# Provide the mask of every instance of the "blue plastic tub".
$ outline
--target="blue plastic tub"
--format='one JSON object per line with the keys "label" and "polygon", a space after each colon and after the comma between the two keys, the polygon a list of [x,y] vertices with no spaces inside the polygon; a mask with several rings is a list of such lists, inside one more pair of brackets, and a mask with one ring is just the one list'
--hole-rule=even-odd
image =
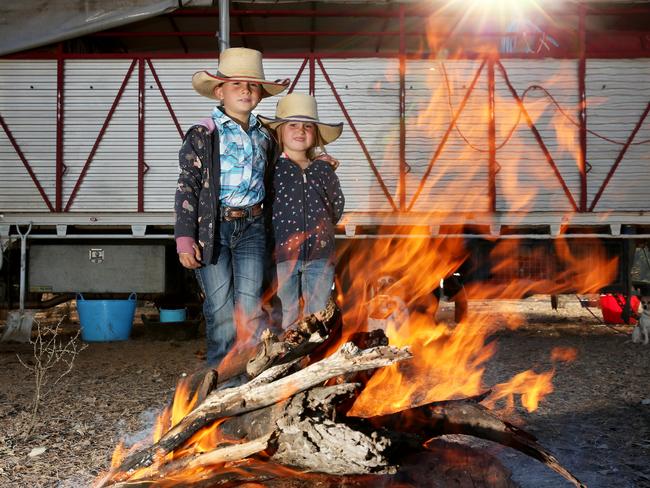
{"label": "blue plastic tub", "polygon": [[80,292],[77,296],[77,306],[81,328],[81,337],[84,342],[103,342],[128,340],[131,332],[136,306],[136,294],[132,293],[127,300],[86,300]]}
{"label": "blue plastic tub", "polygon": [[159,320],[161,323],[168,322],[184,322],[186,319],[186,308],[176,309],[164,309],[162,308],[159,310],[160,314]]}

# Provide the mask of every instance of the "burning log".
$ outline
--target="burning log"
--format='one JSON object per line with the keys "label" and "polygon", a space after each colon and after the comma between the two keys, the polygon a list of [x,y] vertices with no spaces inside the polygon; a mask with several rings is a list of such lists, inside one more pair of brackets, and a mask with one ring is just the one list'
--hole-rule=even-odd
{"label": "burning log", "polygon": [[183,472],[190,469],[203,468],[231,461],[237,461],[263,451],[269,447],[274,438],[274,434],[268,434],[261,437],[245,443],[231,445],[224,447],[215,449],[205,453],[187,456],[181,458],[164,464],[160,467],[152,466],[146,469],[140,470],[131,480],[111,485],[115,488],[133,487],[137,486],[141,487],[153,485],[161,480]]}
{"label": "burning log", "polygon": [[[244,385],[220,390],[216,389],[218,374],[213,371],[194,376],[189,382],[198,399],[197,406],[153,445],[131,454],[99,482],[97,486],[144,487],[184,480],[184,473],[193,472],[192,486],[234,486],[239,483],[272,479],[273,475],[252,465],[249,471],[238,465],[230,470],[224,463],[242,460],[260,453],[272,464],[335,476],[363,475],[373,476],[393,474],[408,455],[440,449],[440,441],[434,446],[430,439],[446,434],[463,434],[490,440],[518,450],[542,462],[578,487],[584,486],[528,433],[500,419],[480,404],[490,392],[472,398],[435,402],[394,413],[367,418],[347,417],[347,413],[374,370],[411,357],[409,350],[389,347],[382,331],[353,335],[354,343],[346,343],[335,353],[296,372],[306,355],[317,355],[319,346],[330,344],[333,329],[307,326],[303,321],[280,339],[267,333],[248,363],[248,373],[255,377]],[[218,445],[206,453],[186,454],[194,441],[191,437],[203,428],[214,425],[217,420],[220,438],[240,444]],[[466,452],[466,463],[471,466],[476,453]],[[485,486],[510,486],[505,478],[496,485],[486,482]],[[474,473],[469,479],[482,479],[483,475]],[[457,469],[452,480],[460,480]],[[462,481],[458,486],[471,486]],[[317,318],[312,325],[321,323]]]}
{"label": "burning log", "polygon": [[222,384],[244,374],[251,378],[256,376],[273,365],[291,361],[298,358],[317,352],[328,345],[340,335],[341,325],[341,317],[340,312],[334,300],[330,299],[324,309],[293,324],[278,337],[268,329],[263,333],[260,344],[235,350],[218,368],[219,383]]}
{"label": "burning log", "polygon": [[208,395],[206,400],[166,433],[158,442],[149,447],[129,455],[118,468],[113,470],[97,486],[106,486],[116,481],[122,481],[128,478],[135,470],[153,465],[154,460],[169,453],[180,446],[199,430],[219,419],[238,415],[271,405],[320,384],[333,377],[348,373],[385,366],[410,358],[411,354],[408,350],[387,346],[361,350],[351,343],[346,343],[335,353],[320,361],[292,374],[283,377],[298,360],[271,367],[249,382],[241,386],[213,392]]}
{"label": "burning log", "polygon": [[379,416],[368,419],[373,426],[378,426],[399,432],[413,434],[420,438],[423,443],[432,438],[447,434],[463,434],[492,441],[517,450],[543,463],[579,488],[587,488],[580,481],[558,462],[556,458],[539,444],[533,435],[511,424],[500,419],[484,406],[472,401],[457,401],[441,402],[422,406],[387,415]]}

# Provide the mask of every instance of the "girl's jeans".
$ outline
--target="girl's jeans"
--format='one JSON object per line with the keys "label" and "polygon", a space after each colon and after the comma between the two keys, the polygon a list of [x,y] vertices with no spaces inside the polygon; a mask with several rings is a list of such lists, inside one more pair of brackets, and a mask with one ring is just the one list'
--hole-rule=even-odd
{"label": "girl's jeans", "polygon": [[282,326],[284,330],[299,318],[299,299],[301,295],[304,301],[304,316],[308,315],[324,309],[330,296],[334,278],[334,265],[329,258],[309,261],[297,260],[283,261],[276,264],[278,287],[277,294],[280,300],[282,308]]}
{"label": "girl's jeans", "polygon": [[263,315],[261,305],[262,282],[265,263],[265,230],[262,216],[251,219],[238,219],[220,222],[220,248],[216,264],[204,266],[196,270],[196,276],[205,296],[203,307],[206,324],[207,352],[207,364],[212,367],[217,366],[233,345],[236,338],[245,341],[253,336],[261,326]]}

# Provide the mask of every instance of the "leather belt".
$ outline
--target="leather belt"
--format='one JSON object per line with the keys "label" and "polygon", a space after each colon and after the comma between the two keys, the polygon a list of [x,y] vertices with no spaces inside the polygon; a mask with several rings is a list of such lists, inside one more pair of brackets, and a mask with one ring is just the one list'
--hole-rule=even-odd
{"label": "leather belt", "polygon": [[248,219],[256,217],[262,215],[263,211],[261,202],[257,204],[249,207],[237,208],[239,207],[230,207],[222,205],[220,207],[220,220],[230,221],[238,219]]}

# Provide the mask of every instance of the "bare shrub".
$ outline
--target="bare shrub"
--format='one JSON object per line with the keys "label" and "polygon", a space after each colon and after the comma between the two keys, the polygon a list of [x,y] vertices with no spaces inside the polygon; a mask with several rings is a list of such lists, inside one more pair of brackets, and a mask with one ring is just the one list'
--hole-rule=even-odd
{"label": "bare shrub", "polygon": [[[42,401],[65,376],[70,373],[73,368],[76,356],[88,346],[77,341],[80,331],[66,341],[59,336],[59,328],[62,320],[55,326],[37,324],[37,336],[29,341],[33,346],[33,354],[28,360],[24,360],[17,354],[18,359],[21,365],[33,373],[35,389],[31,405],[31,413],[29,422],[23,435],[26,439],[33,431],[38,417],[39,409]],[[52,369],[59,364],[63,367],[63,371],[58,371],[52,376]]]}

